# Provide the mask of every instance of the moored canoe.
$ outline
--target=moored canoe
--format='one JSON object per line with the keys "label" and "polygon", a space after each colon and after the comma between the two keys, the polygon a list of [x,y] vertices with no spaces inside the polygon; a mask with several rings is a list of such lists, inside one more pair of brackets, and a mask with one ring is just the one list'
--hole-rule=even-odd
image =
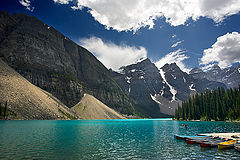
{"label": "moored canoe", "polygon": [[236,140],[229,140],[231,141],[222,142],[218,144],[218,149],[223,149],[230,148],[234,147],[234,145],[236,142]]}
{"label": "moored canoe", "polygon": [[208,141],[202,142],[200,143],[200,147],[217,147],[219,143],[225,142],[227,140],[222,140],[216,139],[218,140],[213,139]]}
{"label": "moored canoe", "polygon": [[174,138],[179,139],[187,139],[199,137],[200,138],[205,137],[209,137],[207,136],[190,136],[178,135],[174,135]]}
{"label": "moored canoe", "polygon": [[194,137],[190,138],[187,138],[186,143],[188,144],[201,143],[202,142],[211,140],[211,137]]}

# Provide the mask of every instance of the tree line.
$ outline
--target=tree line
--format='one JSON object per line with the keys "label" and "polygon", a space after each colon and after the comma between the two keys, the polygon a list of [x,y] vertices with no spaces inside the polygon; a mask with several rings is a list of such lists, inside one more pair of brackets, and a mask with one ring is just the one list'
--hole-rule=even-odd
{"label": "tree line", "polygon": [[240,85],[238,89],[234,88],[235,89],[229,88],[230,89],[219,88],[216,90],[207,90],[201,94],[197,94],[187,100],[182,102],[182,105],[178,107],[175,112],[175,118],[179,120],[215,120],[219,121],[230,120],[240,120]]}
{"label": "tree line", "polygon": [[7,101],[5,104],[3,103],[4,104],[0,103],[0,119],[7,119],[8,115],[8,110],[7,105],[8,107],[7,103]]}

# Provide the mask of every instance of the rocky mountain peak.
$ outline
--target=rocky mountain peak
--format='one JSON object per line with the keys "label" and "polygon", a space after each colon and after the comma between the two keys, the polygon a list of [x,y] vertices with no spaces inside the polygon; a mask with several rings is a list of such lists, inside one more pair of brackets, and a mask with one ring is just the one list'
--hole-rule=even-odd
{"label": "rocky mountain peak", "polygon": [[190,74],[204,73],[202,72],[204,71],[196,67],[192,69],[189,73]]}
{"label": "rocky mountain peak", "polygon": [[138,63],[144,63],[148,64],[152,63],[150,59],[148,58],[141,58],[139,62],[138,60]]}
{"label": "rocky mountain peak", "polygon": [[135,63],[136,64],[145,60],[149,58],[146,57],[142,57],[138,59],[137,60]]}
{"label": "rocky mountain peak", "polygon": [[122,74],[131,75],[136,75],[143,76],[145,74],[158,74],[158,72],[159,72],[157,68],[150,60],[150,59],[147,58],[143,60],[138,62],[135,64],[133,64],[121,67],[120,69]]}
{"label": "rocky mountain peak", "polygon": [[140,109],[146,111],[146,114],[153,117],[157,117],[157,116],[161,115],[160,108],[159,110],[158,102],[153,99],[153,95],[155,95],[159,94],[166,97],[170,99],[171,98],[171,94],[167,85],[163,83],[163,80],[160,74],[158,69],[155,65],[155,64],[150,61],[151,60],[147,58],[135,64],[132,64],[127,66],[121,67],[122,71],[122,74],[117,74],[113,72],[112,75],[124,92],[136,101]]}
{"label": "rocky mountain peak", "polygon": [[209,71],[216,70],[221,70],[221,68],[216,64],[214,64],[209,70]]}
{"label": "rocky mountain peak", "polygon": [[209,73],[217,76],[217,78],[220,78],[220,76],[223,72],[223,70],[216,64],[210,68],[207,72]]}
{"label": "rocky mountain peak", "polygon": [[138,103],[140,108],[148,112],[145,112],[151,116],[155,116],[160,113],[157,108],[160,107],[160,111],[166,114],[173,114],[175,109],[180,102],[186,100],[189,96],[193,95],[198,92],[202,92],[206,88],[212,89],[216,88],[222,85],[217,83],[206,80],[204,81],[200,80],[198,81],[188,74],[184,72],[178,67],[176,63],[166,64],[161,68],[159,70],[148,58],[142,61],[135,64],[130,65],[122,67],[123,73],[119,74],[114,73],[112,74],[114,78],[124,91],[128,95],[132,98]]}
{"label": "rocky mountain peak", "polygon": [[180,72],[181,70],[176,63],[167,64],[169,63],[165,64],[161,69],[162,69],[166,72]]}
{"label": "rocky mountain peak", "polygon": [[239,86],[240,82],[240,68],[239,70],[240,65],[239,65],[235,67],[230,67],[222,69],[217,65],[215,64],[214,66],[209,69],[209,70],[205,72],[201,71],[198,72],[198,69],[193,69],[190,73],[191,76],[195,79],[206,79],[210,81],[214,81],[218,82],[223,83],[229,88],[236,88]]}

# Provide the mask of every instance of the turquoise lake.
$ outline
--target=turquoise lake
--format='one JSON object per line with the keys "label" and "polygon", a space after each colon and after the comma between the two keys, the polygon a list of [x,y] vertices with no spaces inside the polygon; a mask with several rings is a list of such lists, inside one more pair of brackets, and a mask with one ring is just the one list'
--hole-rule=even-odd
{"label": "turquoise lake", "polygon": [[[174,134],[191,135],[195,135],[199,133],[220,132],[240,132],[240,123],[220,122],[186,122],[157,119],[155,120],[90,120],[68,121],[49,121],[45,120],[41,121],[0,121],[0,159],[68,159],[66,160],[75,159],[240,159],[240,153],[233,149],[223,150],[219,150],[216,148],[202,148],[198,145],[188,145],[185,141],[174,139]],[[183,123],[188,125],[188,128],[182,128]]]}

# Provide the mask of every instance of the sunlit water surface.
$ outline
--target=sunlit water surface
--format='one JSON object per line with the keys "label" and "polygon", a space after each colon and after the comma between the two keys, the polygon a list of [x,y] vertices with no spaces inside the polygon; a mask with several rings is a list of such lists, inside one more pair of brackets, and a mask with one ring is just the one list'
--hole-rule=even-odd
{"label": "sunlit water surface", "polygon": [[[69,121],[0,121],[0,159],[240,159],[240,153],[239,153],[233,149],[223,150],[219,150],[216,148],[202,148],[198,145],[187,145],[185,141],[174,139],[174,134],[191,135],[195,135],[199,133],[218,132],[240,132],[240,123],[220,122],[183,122],[158,119],[159,120],[91,120]],[[188,128],[181,127],[183,123],[188,125]]]}

